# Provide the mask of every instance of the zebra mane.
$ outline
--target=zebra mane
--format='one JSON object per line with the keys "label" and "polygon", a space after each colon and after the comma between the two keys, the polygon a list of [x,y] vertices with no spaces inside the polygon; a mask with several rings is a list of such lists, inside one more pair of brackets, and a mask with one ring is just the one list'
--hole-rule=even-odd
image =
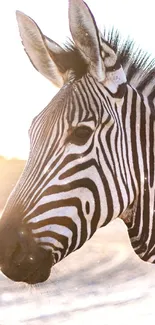
{"label": "zebra mane", "polygon": [[[129,84],[133,87],[137,89],[137,91],[141,93],[145,96],[149,97],[149,100],[154,100],[155,96],[155,59],[151,59],[151,55],[142,49],[136,46],[135,42],[128,37],[125,41],[120,35],[119,31],[112,28],[110,31],[104,30],[103,37],[109,44],[117,54],[121,64],[126,74],[127,80]],[[75,73],[76,78],[79,78],[87,72],[87,66],[78,50],[75,46],[73,42],[70,40],[65,44],[65,48],[69,56],[66,61],[66,65],[69,59],[69,65]]]}

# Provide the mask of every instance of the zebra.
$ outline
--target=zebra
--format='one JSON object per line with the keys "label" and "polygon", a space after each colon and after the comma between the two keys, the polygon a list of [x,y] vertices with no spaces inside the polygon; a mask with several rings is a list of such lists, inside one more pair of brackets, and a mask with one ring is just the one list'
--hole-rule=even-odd
{"label": "zebra", "polygon": [[33,284],[46,281],[50,275],[52,267],[68,255],[81,247],[85,242],[91,238],[98,228],[105,226],[111,221],[120,217],[124,222],[127,228],[131,244],[135,252],[142,260],[155,263],[155,215],[155,130],[154,126],[155,116],[154,104],[155,90],[155,62],[141,50],[134,50],[133,41],[121,41],[118,31],[113,31],[101,33],[98,28],[94,17],[86,3],[82,0],[69,0],[69,25],[73,40],[62,47],[44,35],[34,20],[21,12],[17,11],[17,18],[21,39],[26,52],[34,67],[45,77],[58,87],[59,91],[49,104],[34,118],[29,130],[30,140],[30,151],[28,160],[21,176],[7,202],[0,221],[0,261],[1,271],[12,280]]}

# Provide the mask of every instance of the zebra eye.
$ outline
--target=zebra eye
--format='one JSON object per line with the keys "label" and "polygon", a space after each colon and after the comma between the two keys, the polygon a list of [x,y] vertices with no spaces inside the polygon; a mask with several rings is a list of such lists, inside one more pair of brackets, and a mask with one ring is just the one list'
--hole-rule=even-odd
{"label": "zebra eye", "polygon": [[81,146],[79,145],[83,145],[87,142],[91,135],[93,131],[90,127],[86,126],[82,125],[84,126],[81,126],[74,128],[70,135],[69,134],[68,142],[75,144]]}

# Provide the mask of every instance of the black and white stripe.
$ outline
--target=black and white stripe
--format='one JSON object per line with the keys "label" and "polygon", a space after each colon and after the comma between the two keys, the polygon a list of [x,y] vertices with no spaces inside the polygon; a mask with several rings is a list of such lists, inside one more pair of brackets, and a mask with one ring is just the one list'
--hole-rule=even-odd
{"label": "black and white stripe", "polygon": [[[58,84],[64,79],[64,85],[52,101],[33,121],[29,132],[31,141],[30,156],[24,171],[6,207],[5,214],[10,214],[14,211],[20,211],[20,220],[29,227],[37,244],[52,251],[55,263],[83,245],[94,233],[97,228],[104,226],[112,220],[118,217],[122,218],[126,223],[133,248],[143,260],[155,262],[155,244],[154,235],[155,223],[154,212],[155,165],[154,102],[154,76],[155,66],[152,61],[148,67],[148,58],[140,52],[135,55],[132,49],[132,42],[125,43],[120,45],[118,34],[113,32],[109,33],[106,40],[102,37],[90,12],[82,0],[70,0],[70,27],[75,44],[70,45],[64,50],[51,40],[45,37],[29,17],[18,14],[19,25],[24,46],[35,67],[45,75],[41,60],[36,60],[32,46],[33,29],[42,51],[40,55],[45,55],[44,60],[49,64],[50,56],[52,63],[52,74],[49,67],[45,74],[49,79]],[[78,26],[78,19],[80,19],[82,25]],[[31,37],[30,44],[27,40]],[[32,29],[31,35],[28,29]],[[59,72],[59,78],[55,79]],[[85,14],[87,19],[85,24]]]}

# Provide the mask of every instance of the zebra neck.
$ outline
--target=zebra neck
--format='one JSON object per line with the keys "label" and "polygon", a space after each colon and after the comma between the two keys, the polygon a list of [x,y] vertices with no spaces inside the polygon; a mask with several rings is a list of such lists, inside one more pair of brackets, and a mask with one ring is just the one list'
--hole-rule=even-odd
{"label": "zebra neck", "polygon": [[[127,226],[131,243],[137,255],[142,259],[146,261],[155,262],[155,128],[154,126],[155,120],[153,103],[151,104],[148,99],[141,96],[132,89],[128,87],[127,99],[126,99],[125,103],[127,103],[126,109],[130,114],[130,123],[127,127],[127,130],[132,130],[132,132],[128,133],[128,149],[133,154],[130,158],[130,166],[132,166],[131,171],[133,176],[134,192],[134,203],[128,207],[121,217]],[[128,99],[132,98],[132,105]],[[130,143],[131,147],[129,147]]]}
{"label": "zebra neck", "polygon": [[137,209],[137,205],[138,203],[136,199],[121,215],[119,218],[123,220],[128,229],[131,227],[132,227],[132,226],[134,222]]}
{"label": "zebra neck", "polygon": [[142,260],[152,262],[150,263],[155,263],[155,193],[154,189],[150,187],[150,190],[146,191],[144,190],[134,203],[132,207],[127,210],[122,219],[123,219],[128,229],[129,239],[130,237],[131,244],[135,252]]}

